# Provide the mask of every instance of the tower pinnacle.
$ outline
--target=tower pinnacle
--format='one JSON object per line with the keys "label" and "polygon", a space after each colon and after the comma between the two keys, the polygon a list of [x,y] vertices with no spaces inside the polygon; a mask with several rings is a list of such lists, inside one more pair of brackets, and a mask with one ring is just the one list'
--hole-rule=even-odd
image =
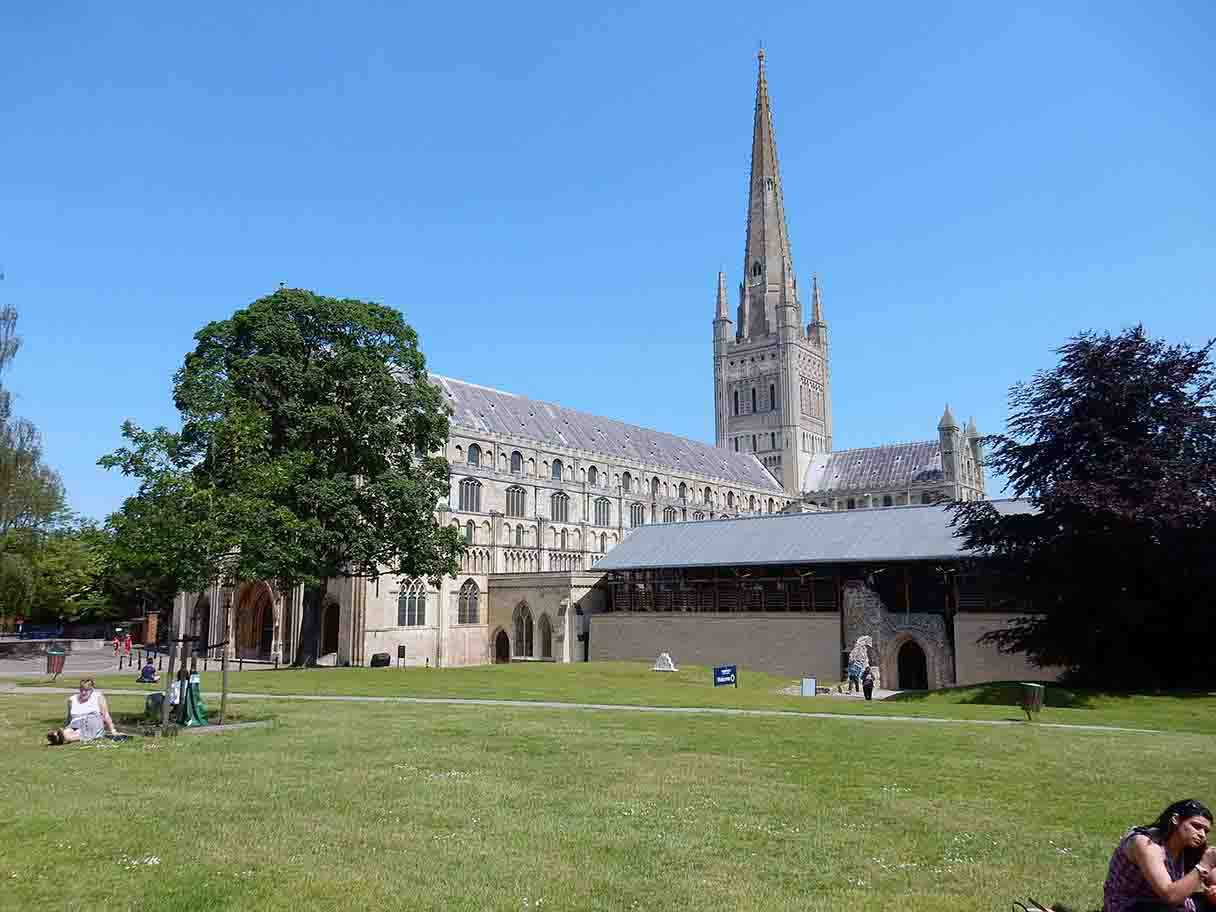
{"label": "tower pinnacle", "polygon": [[813,273],[812,280],[812,324],[823,324],[821,295],[817,280],[817,274]]}
{"label": "tower pinnacle", "polygon": [[716,301],[715,320],[729,320],[727,312],[727,299],[725,273],[724,271],[718,271],[718,280]]}

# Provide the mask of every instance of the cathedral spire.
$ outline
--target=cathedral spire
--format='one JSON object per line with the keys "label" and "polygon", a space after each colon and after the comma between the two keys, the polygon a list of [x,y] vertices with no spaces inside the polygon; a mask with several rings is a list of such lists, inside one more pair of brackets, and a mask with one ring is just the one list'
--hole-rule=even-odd
{"label": "cathedral spire", "polygon": [[725,272],[719,270],[716,302],[715,321],[722,320],[729,320],[727,312],[727,298]]}
{"label": "cathedral spire", "polygon": [[817,274],[813,274],[812,279],[812,324],[823,324],[821,295],[817,280]]}
{"label": "cathedral spire", "polygon": [[[763,49],[758,52],[758,70],[753,132],[744,268],[744,280],[751,298],[747,325],[739,328],[746,337],[775,332],[779,323],[777,311],[778,307],[798,307],[783,205],[783,199],[767,84]],[[802,321],[800,307],[792,322],[795,326]]]}

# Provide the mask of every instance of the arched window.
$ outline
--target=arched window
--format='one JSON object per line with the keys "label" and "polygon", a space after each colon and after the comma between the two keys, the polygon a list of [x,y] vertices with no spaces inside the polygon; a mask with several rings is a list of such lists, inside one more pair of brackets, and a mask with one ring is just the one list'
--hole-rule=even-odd
{"label": "arched window", "polygon": [[469,465],[477,466],[480,465],[481,459],[481,448],[476,444],[470,444],[467,453],[467,461]]}
{"label": "arched window", "polygon": [[889,507],[893,506],[893,498],[889,495],[884,495],[883,500],[883,507]]}
{"label": "arched window", "polygon": [[754,386],[751,390],[751,410],[753,413],[757,411],[757,394],[756,389]]}
{"label": "arched window", "polygon": [[551,497],[551,519],[556,522],[567,522],[569,510],[569,498],[564,492],[556,492]]}
{"label": "arched window", "polygon": [[552,658],[552,628],[547,614],[542,614],[537,626],[537,632],[539,641],[540,653],[540,658]]}
{"label": "arched window", "polygon": [[520,474],[523,470],[523,459],[522,454],[518,451],[513,451],[511,455],[510,467],[510,471],[515,474]]}
{"label": "arched window", "polygon": [[632,528],[642,527],[645,522],[645,508],[643,504],[635,502],[630,505],[630,523]]}
{"label": "arched window", "polygon": [[562,461],[559,459],[554,459],[551,468],[551,478],[554,480],[562,480],[564,467]]}
{"label": "arched window", "polygon": [[605,527],[610,526],[610,502],[608,498],[598,498],[595,503],[595,511],[594,513],[595,525]]}
{"label": "arched window", "polygon": [[588,484],[594,486],[598,486],[598,471],[595,466],[591,466],[588,470],[587,477]]}
{"label": "arched window", "polygon": [[663,518],[663,522],[667,523],[676,522],[676,510],[670,506],[664,509]]}
{"label": "arched window", "polygon": [[469,520],[466,525],[465,532],[465,542],[470,545],[475,543],[475,525],[473,521]]}
{"label": "arched window", "polygon": [[560,532],[560,550],[568,550],[568,535],[567,530],[563,528]]}
{"label": "arched window", "polygon": [[458,509],[463,512],[480,512],[481,483],[475,479],[466,478],[459,483],[459,504]]}
{"label": "arched window", "polygon": [[728,509],[733,509],[735,505],[735,498],[733,492],[727,492],[727,505]]}
{"label": "arched window", "polygon": [[693,519],[697,521],[704,520],[705,514],[700,511],[696,511],[693,515]]}
{"label": "arched window", "polygon": [[606,547],[607,537],[606,533],[600,533],[599,540],[599,549],[601,553],[606,553]]}
{"label": "arched window", "polygon": [[514,517],[522,517],[526,515],[526,493],[525,489],[519,486],[513,486],[507,489],[506,496],[506,515]]}
{"label": "arched window", "polygon": [[756,510],[756,498],[753,496],[749,496],[749,511],[754,513]]}
{"label": "arched window", "polygon": [[681,501],[687,501],[687,485],[681,481],[678,491],[678,496]]}
{"label": "arched window", "polygon": [[761,276],[762,272],[762,266],[760,261],[756,260],[753,264],[752,270],[752,274],[755,278]]}
{"label": "arched window", "polygon": [[402,588],[398,601],[398,626],[423,626],[426,622],[426,591],[424,582],[419,579],[411,582],[403,581]]}
{"label": "arched window", "polygon": [[533,653],[533,622],[531,613],[526,603],[520,603],[516,608],[513,614],[513,624],[515,632],[515,655],[521,657],[531,657]]}
{"label": "arched window", "polygon": [[651,493],[652,499],[657,499],[660,491],[660,482],[658,478],[653,478],[651,484]]}
{"label": "arched window", "polygon": [[774,512],[775,505],[773,499],[769,497],[767,505],[767,512],[771,514]]}
{"label": "arched window", "polygon": [[524,526],[521,524],[515,528],[515,543],[516,547],[524,547]]}
{"label": "arched window", "polygon": [[753,434],[751,436],[751,447],[753,452],[757,452],[757,435]]}
{"label": "arched window", "polygon": [[737,416],[739,415],[739,393],[737,389],[733,393],[733,414]]}
{"label": "arched window", "polygon": [[479,594],[479,589],[475,581],[469,578],[461,588],[458,598],[458,624],[475,624],[479,622],[479,610],[478,606]]}
{"label": "arched window", "polygon": [[770,384],[769,389],[769,400],[770,410],[776,410],[777,408],[776,389],[774,384]]}
{"label": "arched window", "polygon": [[623,473],[621,480],[622,488],[625,493],[628,493],[632,491],[632,475],[627,471]]}
{"label": "arched window", "polygon": [[770,450],[775,450],[776,448],[775,436],[775,432],[770,432]]}

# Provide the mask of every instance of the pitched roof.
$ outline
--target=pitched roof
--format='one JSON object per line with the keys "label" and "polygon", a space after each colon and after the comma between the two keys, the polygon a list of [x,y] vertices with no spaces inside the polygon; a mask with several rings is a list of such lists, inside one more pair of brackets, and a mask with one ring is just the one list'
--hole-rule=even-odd
{"label": "pitched roof", "polygon": [[[966,555],[951,527],[948,507],[933,505],[816,513],[783,514],[694,522],[648,525],[637,529],[596,564],[596,571],[742,565],[836,563],[957,559]],[[1026,500],[1005,500],[992,502],[1001,513],[1027,513],[1034,509]]]}
{"label": "pitched roof", "polygon": [[817,455],[812,459],[803,478],[802,487],[804,492],[845,491],[864,492],[940,482],[944,479],[940,442],[934,440],[839,451]]}
{"label": "pitched roof", "polygon": [[497,433],[553,446],[578,449],[672,473],[692,473],[763,491],[782,492],[782,486],[754,455],[729,451],[700,442],[470,383],[432,374],[431,379],[444,391],[448,404],[453,408],[452,424],[465,431]]}

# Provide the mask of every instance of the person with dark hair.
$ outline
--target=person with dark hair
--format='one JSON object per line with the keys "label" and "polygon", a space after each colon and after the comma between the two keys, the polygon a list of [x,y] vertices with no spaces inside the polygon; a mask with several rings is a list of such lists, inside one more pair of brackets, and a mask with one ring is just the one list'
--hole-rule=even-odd
{"label": "person with dark hair", "polygon": [[[1212,812],[1197,800],[1187,799],[1170,804],[1151,825],[1134,827],[1122,837],[1111,858],[1104,888],[1104,912],[1195,912],[1216,902],[1216,884],[1209,886],[1216,863],[1216,847],[1207,846],[1207,837],[1213,822]],[[1205,893],[1196,904],[1195,893]],[[1199,859],[1189,865],[1187,859]]]}
{"label": "person with dark hair", "polygon": [[105,697],[94,688],[94,680],[90,677],[80,678],[78,693],[72,694],[67,701],[67,710],[64,727],[46,732],[49,745],[61,745],[95,740],[105,732],[115,737],[119,734],[111,718]]}

